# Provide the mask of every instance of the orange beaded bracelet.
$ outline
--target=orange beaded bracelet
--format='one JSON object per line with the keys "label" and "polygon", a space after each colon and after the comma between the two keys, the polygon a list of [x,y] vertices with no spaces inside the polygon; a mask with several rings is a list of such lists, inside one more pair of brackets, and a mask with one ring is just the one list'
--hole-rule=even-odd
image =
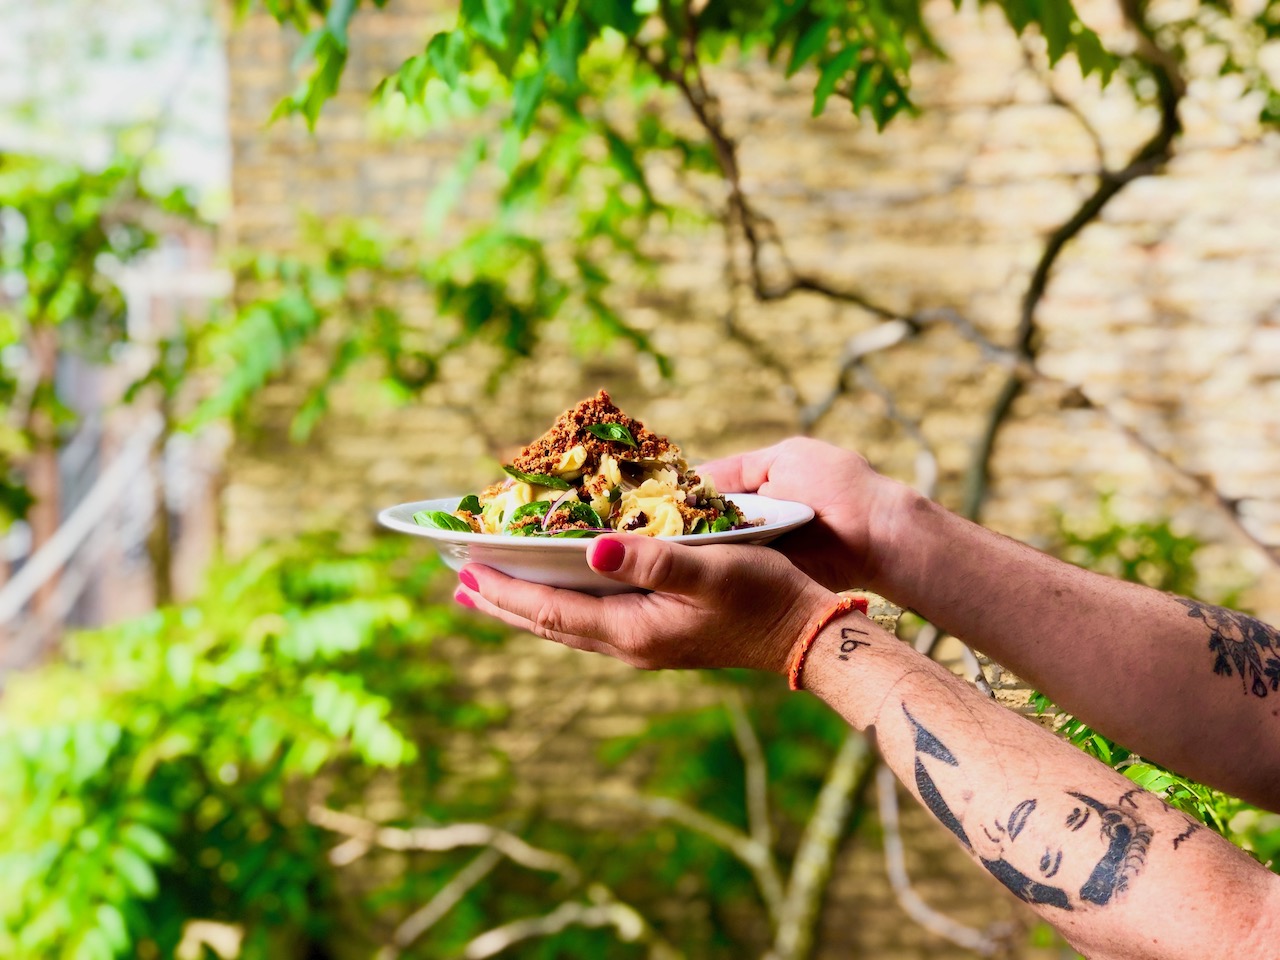
{"label": "orange beaded bracelet", "polygon": [[842,596],[820,619],[801,644],[794,657],[788,673],[790,690],[796,691],[801,689],[800,681],[806,657],[810,649],[823,629],[836,618],[852,609],[856,609],[865,615],[869,610],[867,598],[862,596]]}

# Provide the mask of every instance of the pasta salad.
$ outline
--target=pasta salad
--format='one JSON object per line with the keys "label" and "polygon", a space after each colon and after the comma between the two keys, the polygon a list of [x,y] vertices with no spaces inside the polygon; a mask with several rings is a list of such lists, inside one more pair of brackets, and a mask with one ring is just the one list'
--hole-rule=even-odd
{"label": "pasta salad", "polygon": [[753,527],[760,522],[746,519],[739,508],[690,468],[676,445],[623,413],[603,390],[563,413],[547,432],[524,448],[504,470],[506,478],[462,499],[454,512],[420,511],[412,518],[420,525],[462,532],[528,537],[591,537],[618,530],[656,537],[708,533]]}

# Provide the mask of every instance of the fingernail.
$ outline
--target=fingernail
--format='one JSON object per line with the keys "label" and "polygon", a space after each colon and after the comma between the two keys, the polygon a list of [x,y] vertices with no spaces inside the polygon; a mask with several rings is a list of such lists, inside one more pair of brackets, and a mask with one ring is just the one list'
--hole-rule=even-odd
{"label": "fingernail", "polygon": [[455,602],[462,606],[473,609],[475,608],[475,603],[471,596],[461,590],[457,590],[454,595]]}
{"label": "fingernail", "polygon": [[615,540],[604,540],[595,542],[588,556],[589,563],[594,569],[605,572],[613,572],[618,570],[622,565],[625,555],[625,548],[623,544]]}
{"label": "fingernail", "polygon": [[479,587],[478,582],[474,575],[468,570],[464,568],[459,572],[458,577],[459,581],[467,588],[474,591],[478,591]]}

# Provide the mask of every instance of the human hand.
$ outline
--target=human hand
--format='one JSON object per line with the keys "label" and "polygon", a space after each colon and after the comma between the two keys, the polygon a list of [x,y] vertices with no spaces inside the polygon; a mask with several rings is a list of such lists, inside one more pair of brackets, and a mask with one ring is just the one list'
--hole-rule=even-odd
{"label": "human hand", "polygon": [[601,597],[516,580],[487,567],[470,564],[461,569],[455,600],[512,625],[574,648],[606,654],[634,666],[648,669],[673,668],[746,667],[785,674],[794,647],[836,599],[774,550],[763,547],[719,545],[687,546],[631,533],[600,537],[587,548],[588,563],[603,576],[654,591]]}
{"label": "human hand", "polygon": [[883,555],[892,541],[894,522],[914,494],[910,489],[876,472],[861,455],[814,439],[796,437],[763,449],[708,462],[698,468],[723,493],[747,492],[805,503],[815,510],[815,520],[774,542],[773,546],[813,579],[833,590],[859,586],[875,589]]}

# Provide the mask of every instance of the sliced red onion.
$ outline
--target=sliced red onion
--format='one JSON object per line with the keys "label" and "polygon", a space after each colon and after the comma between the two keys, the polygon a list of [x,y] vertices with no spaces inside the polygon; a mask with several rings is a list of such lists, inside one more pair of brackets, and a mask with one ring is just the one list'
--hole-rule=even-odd
{"label": "sliced red onion", "polygon": [[549,522],[552,516],[561,505],[568,501],[570,497],[574,496],[576,492],[572,487],[554,500],[544,515],[541,522],[541,527],[544,531],[549,529]]}

